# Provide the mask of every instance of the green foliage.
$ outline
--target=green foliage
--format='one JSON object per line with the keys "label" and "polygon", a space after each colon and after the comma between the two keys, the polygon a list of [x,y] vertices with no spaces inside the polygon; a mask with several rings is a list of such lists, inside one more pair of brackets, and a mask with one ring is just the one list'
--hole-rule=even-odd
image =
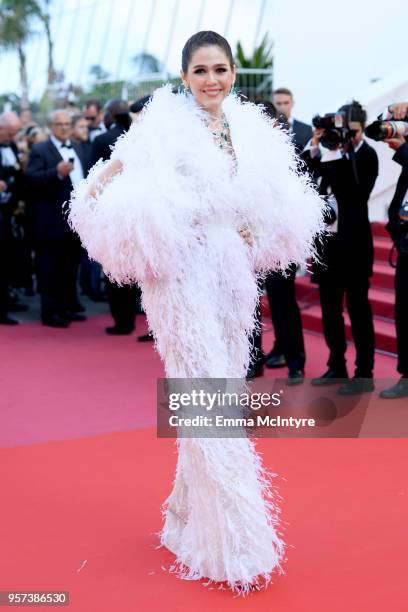
{"label": "green foliage", "polygon": [[136,68],[138,74],[144,74],[160,72],[162,68],[160,62],[154,55],[144,52],[142,52],[132,57],[131,61]]}
{"label": "green foliage", "polygon": [[0,0],[0,45],[7,50],[17,50],[19,46],[24,44],[34,32],[33,27],[33,20],[39,17],[39,8],[36,0]]}
{"label": "green foliage", "polygon": [[236,55],[236,60],[238,68],[255,69],[272,69],[273,65],[273,49],[274,43],[269,38],[268,34],[266,33],[258,47],[254,49],[252,56],[246,56],[242,46],[241,42],[237,42]]}
{"label": "green foliage", "polygon": [[34,32],[33,23],[39,19],[39,6],[35,0],[0,0],[0,45],[4,50],[17,52],[19,60],[19,68],[21,87],[21,103],[22,107],[28,107],[28,80],[26,66],[26,57],[24,47],[26,43]]}
{"label": "green foliage", "polygon": [[[241,42],[237,43],[235,59],[238,68],[245,72],[238,72],[235,85],[237,90],[252,101],[256,100],[269,99],[272,92],[273,80],[272,76],[273,64],[273,41],[270,40],[268,34],[265,34],[260,44],[254,50],[251,56],[247,56],[244,51]],[[246,70],[250,71],[252,70],[267,71],[259,74],[245,73]]]}
{"label": "green foliage", "polygon": [[101,65],[97,64],[93,64],[89,70],[89,74],[96,80],[103,80],[107,79],[110,75],[110,73],[104,69]]}

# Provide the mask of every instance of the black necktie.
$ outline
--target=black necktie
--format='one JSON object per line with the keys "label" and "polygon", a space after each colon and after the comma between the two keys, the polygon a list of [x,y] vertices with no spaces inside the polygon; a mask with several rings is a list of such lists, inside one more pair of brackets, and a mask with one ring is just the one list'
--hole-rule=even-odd
{"label": "black necktie", "polygon": [[62,148],[72,149],[73,148],[71,144],[64,143],[61,145],[61,149]]}

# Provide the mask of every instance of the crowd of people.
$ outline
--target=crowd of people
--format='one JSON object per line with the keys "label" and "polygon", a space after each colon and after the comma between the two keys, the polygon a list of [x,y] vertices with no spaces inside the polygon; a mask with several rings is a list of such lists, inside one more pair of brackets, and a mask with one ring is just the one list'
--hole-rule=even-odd
{"label": "crowd of people", "polygon": [[[135,317],[140,308],[140,291],[136,285],[119,286],[104,277],[100,264],[90,260],[67,222],[65,206],[73,189],[86,175],[96,162],[109,159],[112,145],[130,126],[150,98],[145,97],[131,105],[120,99],[112,99],[102,108],[98,100],[88,100],[82,108],[57,109],[50,114],[47,126],[38,125],[27,108],[20,113],[6,112],[0,115],[0,324],[13,325],[19,323],[11,313],[28,308],[21,300],[38,292],[41,300],[41,321],[46,326],[61,328],[86,319],[78,294],[79,288],[94,301],[108,300],[114,324],[105,331],[114,335],[131,334],[135,327]],[[331,197],[333,217],[327,219],[328,234],[318,246],[320,257],[313,265],[313,279],[319,287],[324,335],[329,351],[328,370],[311,382],[318,387],[344,380],[338,391],[343,395],[354,395],[373,390],[375,339],[372,310],[369,299],[370,278],[373,271],[373,241],[368,209],[368,201],[378,174],[378,155],[363,137],[367,114],[357,101],[338,109],[348,116],[351,138],[331,151],[321,146],[322,130],[296,120],[293,115],[294,99],[290,89],[275,89],[272,101],[264,101],[265,112],[276,117],[292,134],[296,150],[322,195]],[[295,291],[296,267],[292,266],[284,274],[273,272],[263,279],[275,333],[275,344],[268,353],[262,352],[261,332],[253,334],[254,358],[248,374],[249,378],[262,375],[264,368],[288,367],[288,384],[303,383],[306,356],[301,317]],[[383,398],[408,397],[408,330],[406,313],[408,309],[408,254],[401,248],[398,212],[402,203],[407,199],[408,181],[408,143],[402,136],[385,141],[396,150],[394,160],[404,167],[390,208],[389,231],[398,252],[396,279],[396,322],[400,381],[382,394]],[[349,379],[346,364],[347,347],[343,311],[345,297],[356,350],[356,365],[354,376]],[[406,116],[408,103],[393,106],[396,118]],[[138,339],[151,341],[152,335],[148,334]]]}
{"label": "crowd of people", "polygon": [[[72,107],[55,110],[49,114],[47,126],[38,125],[27,108],[20,113],[6,112],[0,115],[0,324],[15,325],[19,322],[12,314],[29,308],[24,302],[24,295],[31,296],[38,292],[41,302],[41,320],[44,325],[56,328],[66,328],[73,322],[86,321],[85,309],[78,296],[79,289],[95,302],[108,300],[115,324],[105,330],[112,335],[129,334],[134,330],[136,313],[141,311],[139,291],[137,287],[119,287],[104,277],[100,264],[89,259],[80,244],[79,238],[71,230],[67,222],[65,204],[69,201],[72,190],[98,160],[109,158],[112,145],[123,132],[127,131],[149,98],[144,98],[131,106],[123,100],[113,99],[102,108],[98,100],[88,100],[82,109]],[[149,336],[141,336],[139,340],[150,340]]]}

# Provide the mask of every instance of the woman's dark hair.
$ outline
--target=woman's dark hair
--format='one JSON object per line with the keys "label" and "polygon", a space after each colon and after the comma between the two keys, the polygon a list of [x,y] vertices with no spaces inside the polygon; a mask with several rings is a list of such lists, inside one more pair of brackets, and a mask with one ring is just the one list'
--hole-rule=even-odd
{"label": "woman's dark hair", "polygon": [[133,103],[129,108],[130,112],[134,113],[138,113],[142,111],[147,104],[151,101],[152,97],[151,95],[147,95],[140,98]]}
{"label": "woman's dark hair", "polygon": [[189,38],[185,44],[182,51],[182,69],[184,73],[187,73],[189,64],[194,53],[198,49],[204,46],[216,45],[224,51],[232,68],[235,64],[231,48],[227,40],[219,34],[213,31],[200,31]]}

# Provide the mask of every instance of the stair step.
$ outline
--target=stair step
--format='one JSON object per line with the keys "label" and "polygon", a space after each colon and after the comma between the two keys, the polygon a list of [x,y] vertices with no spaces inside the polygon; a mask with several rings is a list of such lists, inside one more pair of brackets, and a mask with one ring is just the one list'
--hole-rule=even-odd
{"label": "stair step", "polygon": [[[394,285],[395,269],[389,265],[388,261],[383,261],[375,260],[373,268],[373,275],[371,279],[371,287],[379,289],[385,289],[390,291],[394,291]],[[312,300],[318,301],[318,286],[310,281],[310,275],[308,274],[301,277],[297,277],[296,282],[296,294],[298,299],[302,299],[306,296],[310,294]]]}
{"label": "stair step", "polygon": [[369,299],[372,306],[374,317],[378,317],[385,318],[390,320],[394,320],[395,313],[394,309],[395,299],[395,295],[394,291],[378,289],[376,288],[370,288],[369,293]]}
{"label": "stair step", "polygon": [[372,286],[374,287],[386,289],[393,290],[394,284],[395,269],[391,267],[388,263],[376,261],[373,267],[373,275],[371,281]]}
{"label": "stair step", "polygon": [[[396,347],[395,328],[393,322],[374,318],[375,336],[375,348],[392,353],[396,353]],[[301,310],[303,326],[305,330],[322,333],[322,322],[320,306],[314,305]],[[347,339],[352,341],[351,326],[347,313],[344,313]]]}
{"label": "stair step", "polygon": [[380,261],[388,262],[390,253],[392,249],[392,242],[390,239],[382,238],[374,238],[374,256],[375,260]]}
{"label": "stair step", "polygon": [[[394,292],[395,291],[373,287],[369,291],[369,297],[373,310],[374,316],[392,319],[394,319],[394,301],[395,299]],[[296,294],[299,304],[308,305],[314,305],[319,304],[319,293],[317,285],[310,282],[310,275],[296,278]],[[267,306],[261,311],[267,316],[268,314],[268,310]]]}
{"label": "stair step", "polygon": [[389,238],[389,234],[385,228],[385,222],[372,222],[371,225],[374,238],[375,237],[384,237]]}

